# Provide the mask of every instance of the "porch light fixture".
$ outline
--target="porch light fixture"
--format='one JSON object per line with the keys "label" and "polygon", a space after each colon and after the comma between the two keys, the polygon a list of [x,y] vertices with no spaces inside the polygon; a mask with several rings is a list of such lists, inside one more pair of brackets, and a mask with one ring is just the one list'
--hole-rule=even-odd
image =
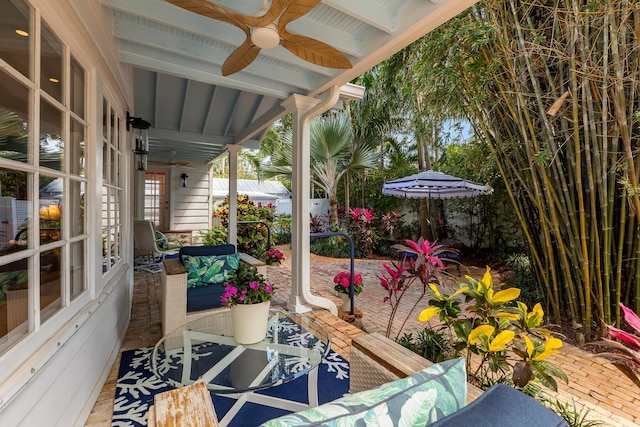
{"label": "porch light fixture", "polygon": [[182,187],[187,187],[187,183],[188,175],[186,173],[182,173],[180,176],[182,180]]}
{"label": "porch light fixture", "polygon": [[136,169],[142,171],[146,171],[147,167],[147,156],[149,152],[149,145],[148,130],[150,126],[150,123],[138,117],[131,117],[128,111],[126,118],[127,124],[127,131],[131,131],[133,127],[132,142],[133,151],[136,157]]}

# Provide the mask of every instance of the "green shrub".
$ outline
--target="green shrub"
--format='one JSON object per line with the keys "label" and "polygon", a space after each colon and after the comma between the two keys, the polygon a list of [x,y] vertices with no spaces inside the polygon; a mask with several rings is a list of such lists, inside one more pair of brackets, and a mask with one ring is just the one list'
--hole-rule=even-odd
{"label": "green shrub", "polygon": [[[242,221],[261,221],[267,223],[272,229],[275,216],[275,206],[269,204],[265,206],[260,204],[256,205],[250,200],[246,194],[239,194],[237,197],[237,219],[239,223],[237,229],[238,235],[237,243],[239,252],[243,252],[251,255],[257,258],[264,259],[264,255],[266,250],[268,230],[263,224],[257,223],[240,223]],[[228,229],[229,213],[229,201],[227,197],[223,202],[220,207],[213,211],[213,217],[219,218],[221,224],[224,229]],[[271,235],[271,244],[275,244],[275,236]]]}
{"label": "green shrub", "polygon": [[505,264],[511,273],[506,278],[505,283],[512,287],[519,288],[521,292],[519,299],[530,307],[534,307],[535,303],[543,300],[543,295],[541,291],[529,258],[526,254],[512,254],[506,259]]}
{"label": "green shrub", "polygon": [[228,235],[227,230],[220,226],[214,226],[206,232],[200,232],[201,237],[203,245],[210,246],[214,246],[228,243]]}
{"label": "green shrub", "polygon": [[560,416],[565,419],[569,427],[591,427],[604,425],[604,422],[597,420],[590,420],[586,418],[591,410],[583,406],[579,409],[575,402],[569,403],[564,403],[556,399],[552,400],[550,399],[541,399],[542,403]]}
{"label": "green shrub", "polygon": [[350,247],[348,241],[343,236],[330,236],[332,237],[320,238],[315,238],[310,241],[310,251],[317,255],[338,258],[350,258]]}
{"label": "green shrub", "polygon": [[456,357],[453,350],[453,342],[443,330],[434,328],[429,325],[423,329],[416,332],[415,336],[411,333],[405,333],[397,339],[397,342],[404,347],[432,362],[437,363]]}
{"label": "green shrub", "polygon": [[291,242],[291,224],[292,220],[291,215],[280,215],[276,220],[274,224],[272,231],[275,236],[276,244],[286,244]]}

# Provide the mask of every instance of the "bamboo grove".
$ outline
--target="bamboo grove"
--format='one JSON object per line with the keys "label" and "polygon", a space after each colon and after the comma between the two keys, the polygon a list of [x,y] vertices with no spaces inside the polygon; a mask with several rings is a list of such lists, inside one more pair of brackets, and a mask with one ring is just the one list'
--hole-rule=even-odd
{"label": "bamboo grove", "polygon": [[569,316],[577,327],[582,327],[588,340],[605,323],[620,320],[618,301],[640,310],[640,241],[638,217],[640,210],[639,165],[637,161],[640,75],[640,4],[626,1],[541,1],[490,0],[472,10],[449,28],[466,40],[466,62],[449,72],[476,129],[491,147],[525,233],[538,279],[545,291],[547,305],[557,320]]}

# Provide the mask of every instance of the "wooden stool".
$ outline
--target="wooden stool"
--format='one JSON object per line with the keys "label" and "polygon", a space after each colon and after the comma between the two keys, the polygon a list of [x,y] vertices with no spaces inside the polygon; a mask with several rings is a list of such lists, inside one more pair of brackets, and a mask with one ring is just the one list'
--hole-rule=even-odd
{"label": "wooden stool", "polygon": [[204,383],[195,383],[195,384],[156,394],[154,398],[154,404],[149,408],[148,419],[148,427],[218,427],[217,417],[210,394]]}

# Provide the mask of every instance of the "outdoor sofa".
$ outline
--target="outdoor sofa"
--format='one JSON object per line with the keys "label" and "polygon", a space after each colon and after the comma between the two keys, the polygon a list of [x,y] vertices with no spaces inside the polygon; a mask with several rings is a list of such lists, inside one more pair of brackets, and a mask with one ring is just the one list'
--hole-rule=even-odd
{"label": "outdoor sofa", "polygon": [[261,427],[302,426],[333,426],[352,425],[466,427],[564,427],[568,424],[560,417],[532,398],[506,385],[495,386],[484,392],[466,381],[465,360],[461,358],[434,364],[380,334],[375,333],[358,337],[352,341],[350,356],[350,395],[318,407],[274,419],[264,423]]}
{"label": "outdoor sofa", "polygon": [[[266,266],[264,262],[244,253],[236,253],[235,245],[229,244],[210,246],[185,246],[180,249],[178,258],[172,258],[164,259],[161,275],[160,309],[163,336],[188,322],[210,314],[212,310],[222,308],[221,298],[224,292],[225,274],[241,262],[256,268],[263,277],[267,277]],[[207,271],[215,263],[223,263],[222,270],[214,269],[219,274],[201,276],[197,272]]]}

